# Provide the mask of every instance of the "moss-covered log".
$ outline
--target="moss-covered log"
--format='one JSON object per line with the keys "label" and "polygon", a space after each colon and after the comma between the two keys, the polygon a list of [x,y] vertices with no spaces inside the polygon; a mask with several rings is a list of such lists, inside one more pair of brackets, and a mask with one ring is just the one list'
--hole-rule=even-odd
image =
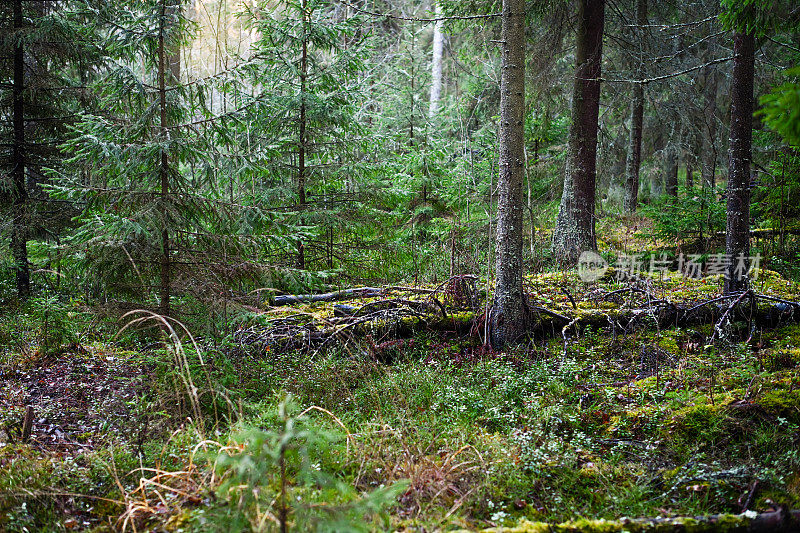
{"label": "moss-covered log", "polygon": [[[369,302],[361,306],[335,306],[331,317],[322,317],[308,313],[293,315],[312,319],[287,317],[276,319],[266,326],[257,326],[236,332],[240,345],[261,344],[292,349],[312,348],[371,337],[377,339],[402,338],[427,330],[477,335],[484,330],[484,314],[471,310],[449,308],[439,299],[412,300],[407,298],[391,298]],[[800,320],[800,303],[748,291],[740,295],[719,297],[697,303],[675,303],[665,299],[649,299],[647,307],[626,307],[608,302],[600,302],[589,308],[581,306],[556,312],[542,307],[530,306],[533,315],[528,325],[529,332],[534,338],[567,337],[586,328],[607,328],[618,334],[630,333],[638,329],[684,327],[706,324],[716,325],[712,341],[719,338],[726,323],[742,322],[751,327],[769,327]],[[315,296],[337,298],[340,292]],[[381,289],[368,288],[352,290],[376,291]],[[615,291],[604,296],[614,295]]]}
{"label": "moss-covered log", "polygon": [[737,515],[726,514],[704,517],[650,518],[636,519],[623,518],[615,521],[605,520],[589,520],[583,519],[557,524],[551,524],[540,522],[521,521],[518,525],[511,527],[501,527],[483,530],[487,532],[506,533],[608,533],[624,532],[633,533],[746,533],[784,533],[800,531],[800,511],[780,510],[758,514],[748,512]]}

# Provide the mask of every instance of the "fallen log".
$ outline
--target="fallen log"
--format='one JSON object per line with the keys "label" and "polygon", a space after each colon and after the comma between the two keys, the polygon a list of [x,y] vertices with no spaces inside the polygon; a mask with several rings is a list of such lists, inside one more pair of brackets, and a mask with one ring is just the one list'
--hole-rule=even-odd
{"label": "fallen log", "polygon": [[[243,350],[249,345],[261,345],[281,349],[322,349],[338,343],[348,344],[369,334],[376,339],[401,338],[425,330],[456,333],[460,335],[473,334],[480,329],[482,315],[473,310],[467,311],[449,307],[436,300],[413,300],[406,298],[390,298],[373,301],[359,307],[341,304],[334,306],[334,317],[306,321],[303,316],[278,318],[265,326],[256,326],[237,332],[236,339]],[[609,309],[583,309],[579,307],[558,312],[534,305],[529,306],[534,315],[529,331],[533,338],[563,337],[565,343],[578,332],[588,327],[611,328],[614,332],[629,333],[637,329],[651,327],[666,328],[714,324],[715,332],[710,342],[719,337],[729,322],[747,322],[749,330],[755,326],[768,327],[800,320],[800,303],[749,291],[744,293],[713,298],[702,302],[682,303],[651,299],[646,291],[638,289],[631,292],[643,293],[649,298],[635,307],[621,307]],[[283,296],[282,305],[306,298],[321,302],[346,297],[378,295],[384,289],[358,288],[328,294]]]}
{"label": "fallen log", "polygon": [[544,532],[579,533],[591,533],[599,531],[606,533],[624,532],[635,533],[683,533],[687,532],[744,533],[787,533],[800,531],[800,510],[791,511],[782,508],[776,511],[760,513],[746,512],[737,515],[727,514],[693,517],[653,518],[642,518],[638,519],[624,518],[617,520],[592,520],[584,519],[555,524],[523,520],[516,526],[485,529],[485,533],[533,533]]}
{"label": "fallen log", "polygon": [[381,296],[384,292],[382,288],[366,287],[352,288],[334,292],[315,294],[284,295],[275,296],[271,304],[274,306],[279,306],[290,305],[296,303],[302,303],[325,302],[338,301],[356,298],[365,298]]}
{"label": "fallen log", "polygon": [[470,280],[473,284],[477,277],[470,275],[462,275],[460,276],[454,276],[434,289],[417,287],[401,286],[390,286],[382,288],[370,287],[361,287],[345,289],[338,291],[316,294],[280,295],[274,297],[271,303],[274,306],[282,306],[297,303],[330,302],[358,298],[378,297],[391,293],[399,293],[435,294],[444,290],[449,282],[453,280]]}
{"label": "fallen log", "polygon": [[[750,229],[750,235],[754,237],[764,238],[773,236],[788,235],[800,236],[800,228],[786,228],[782,230],[778,229],[761,228]],[[727,234],[723,231],[718,231],[715,235],[723,237]]]}

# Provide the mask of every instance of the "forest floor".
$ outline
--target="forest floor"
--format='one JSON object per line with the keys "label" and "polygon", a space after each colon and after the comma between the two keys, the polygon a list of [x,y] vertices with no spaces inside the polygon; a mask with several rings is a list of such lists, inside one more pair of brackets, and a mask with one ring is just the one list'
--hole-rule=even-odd
{"label": "forest floor", "polygon": [[[119,322],[101,319],[77,302],[60,309],[61,322],[38,312],[3,317],[0,327],[7,348],[0,358],[0,531],[233,531],[248,527],[277,531],[283,509],[296,530],[334,528],[337,518],[370,530],[428,531],[509,527],[515,531],[539,531],[537,523],[629,517],[669,517],[767,511],[800,505],[800,325],[791,320],[718,327],[730,301],[712,301],[720,294],[720,277],[688,279],[674,272],[624,281],[608,276],[596,283],[582,283],[575,273],[548,273],[527,277],[526,286],[538,314],[539,333],[532,342],[497,354],[482,343],[483,281],[407,289],[398,286],[367,298],[265,308],[225,339],[198,338],[196,347],[185,334],[160,344],[158,334],[129,328],[118,336]],[[707,301],[711,319],[675,328],[629,313],[652,308],[654,300],[668,300],[687,310]],[[758,294],[793,301],[800,299],[800,285],[764,270],[753,288]],[[30,441],[20,442],[25,406],[34,407]],[[48,351],[42,341],[56,326],[70,330]],[[759,300],[749,309],[767,312],[769,301]]]}

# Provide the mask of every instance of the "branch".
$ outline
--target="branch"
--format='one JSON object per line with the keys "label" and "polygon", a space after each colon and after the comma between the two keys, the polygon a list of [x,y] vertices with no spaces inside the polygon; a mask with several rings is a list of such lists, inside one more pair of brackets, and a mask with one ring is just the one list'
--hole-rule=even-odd
{"label": "branch", "polygon": [[355,5],[346,0],[339,0],[345,5],[357,11],[358,12],[379,18],[389,18],[399,20],[419,22],[434,22],[454,20],[469,20],[484,19],[500,17],[503,13],[496,13],[481,15],[451,16],[428,18],[409,17],[387,13],[383,13],[366,10]]}
{"label": "branch", "polygon": [[[609,83],[631,83],[646,84],[676,77],[716,64],[726,62],[735,58],[733,56],[729,56],[727,57],[719,58],[700,65],[672,73],[650,78],[637,79],[608,79],[600,78],[599,81]],[[597,79],[590,79],[587,81],[594,81]]]}

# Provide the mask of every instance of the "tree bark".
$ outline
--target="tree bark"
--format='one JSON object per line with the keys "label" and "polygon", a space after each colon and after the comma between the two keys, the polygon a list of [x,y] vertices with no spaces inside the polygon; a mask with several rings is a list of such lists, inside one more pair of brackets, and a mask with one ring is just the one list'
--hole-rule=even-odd
{"label": "tree bark", "polygon": [[686,173],[685,186],[688,190],[692,189],[694,185],[693,180],[693,173],[694,171],[691,163],[687,161],[686,166]]}
{"label": "tree bark", "polygon": [[[434,26],[432,60],[432,79],[430,95],[429,118],[433,119],[438,112],[441,95],[442,85],[442,67],[444,42],[443,25],[444,20],[437,20]],[[441,6],[438,0],[435,0],[435,18],[441,17]]]}
{"label": "tree bark", "polygon": [[569,264],[576,263],[583,250],[596,250],[595,217],[596,159],[604,14],[604,0],[580,0],[578,23],[577,44],[571,121],[564,185],[559,212],[553,235],[552,251],[557,258]]}
{"label": "tree bark", "polygon": [[502,59],[500,121],[499,194],[498,209],[496,268],[496,287],[493,304],[489,315],[491,344],[496,351],[519,339],[526,331],[527,309],[522,283],[524,143],[524,108],[525,13],[525,0],[503,0],[502,17]]}
{"label": "tree bark", "polygon": [[[20,300],[26,300],[30,294],[30,278],[27,249],[27,236],[28,232],[27,209],[26,156],[24,90],[24,51],[22,45],[18,40],[14,47],[13,60],[13,84],[12,93],[13,105],[12,116],[14,134],[12,151],[13,165],[12,171],[13,183],[13,219],[11,237],[11,245],[15,268],[17,294]],[[15,0],[13,6],[13,23],[16,32],[21,32],[23,27],[22,0]]]}
{"label": "tree bark", "polygon": [[713,67],[707,67],[705,75],[704,100],[703,118],[704,122],[703,134],[703,147],[701,161],[701,176],[703,188],[713,188],[715,185],[716,161],[717,157],[716,140],[716,103],[717,83]]}
{"label": "tree bark", "polygon": [[670,196],[677,197],[678,177],[678,159],[673,146],[668,146],[665,158],[665,184],[666,194]]}
{"label": "tree bark", "polygon": [[[306,22],[308,17],[307,13],[306,0],[303,0],[301,5],[303,21],[303,28],[300,70],[299,74],[300,78],[300,98],[299,121],[298,158],[298,181],[297,185],[298,199],[298,208],[301,212],[305,209],[306,199],[306,150],[307,146],[306,117],[306,104],[305,95],[308,70],[307,53],[308,55],[308,39]],[[297,268],[304,269],[305,265],[304,245],[303,241],[298,239],[296,264]]]}
{"label": "tree bark", "polygon": [[[636,211],[638,204],[639,176],[640,170],[644,99],[643,84],[634,82],[632,90],[632,97],[630,109],[630,120],[631,124],[625,170],[626,178],[625,194],[623,202],[623,208],[625,212],[632,213]],[[639,78],[643,73],[643,41],[644,27],[647,23],[647,0],[637,0],[636,11],[637,26],[636,31],[639,37],[640,49],[640,54],[636,71]]]}
{"label": "tree bark", "polygon": [[[174,25],[178,25],[179,21],[173,19],[180,17],[180,6],[178,2],[170,3],[166,0],[161,0],[161,11],[157,51],[158,59],[157,77],[159,105],[159,132],[163,143],[171,136],[168,127],[167,104],[167,79],[169,71],[170,86],[178,85],[180,77],[180,49],[176,39],[168,48],[167,37],[167,24],[168,20]],[[171,250],[167,204],[170,200],[169,173],[169,156],[166,149],[162,149],[159,168],[160,180],[160,198],[163,205],[164,219],[161,233],[160,286],[160,307],[159,312],[166,317],[171,314],[171,281],[172,273]]]}
{"label": "tree bark", "polygon": [[623,208],[625,212],[631,213],[635,212],[638,206],[639,175],[640,169],[643,113],[643,88],[641,84],[636,83],[633,88],[633,92],[631,104],[631,124],[625,170],[626,177],[625,194],[623,202]]}
{"label": "tree bark", "polygon": [[750,233],[749,211],[750,205],[750,170],[751,152],[754,78],[754,34],[736,32],[734,36],[734,58],[731,88],[731,108],[729,154],[729,175],[727,187],[726,255],[732,259],[724,284],[724,294],[745,290],[748,286],[748,279],[746,273],[741,271],[739,257],[745,261],[750,253],[749,237]]}

